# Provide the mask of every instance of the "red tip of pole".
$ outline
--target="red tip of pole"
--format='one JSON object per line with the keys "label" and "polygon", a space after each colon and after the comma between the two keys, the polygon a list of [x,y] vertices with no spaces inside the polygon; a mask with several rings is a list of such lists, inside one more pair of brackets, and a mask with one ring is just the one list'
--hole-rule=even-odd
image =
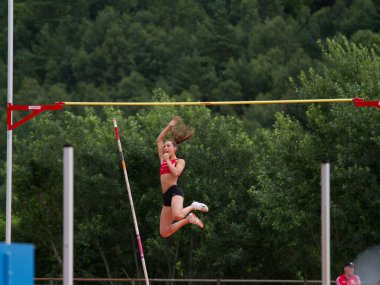
{"label": "red tip of pole", "polygon": [[117,127],[114,128],[115,132],[116,138],[118,140],[120,140],[119,132]]}

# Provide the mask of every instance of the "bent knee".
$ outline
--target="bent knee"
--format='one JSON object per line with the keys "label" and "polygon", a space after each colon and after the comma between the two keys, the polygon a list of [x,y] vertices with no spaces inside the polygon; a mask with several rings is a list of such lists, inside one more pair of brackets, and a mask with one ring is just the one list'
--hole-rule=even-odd
{"label": "bent knee", "polygon": [[160,230],[160,236],[164,238],[166,238],[170,236],[170,232],[167,230]]}
{"label": "bent knee", "polygon": [[186,217],[180,213],[173,215],[174,220],[179,221],[184,219]]}

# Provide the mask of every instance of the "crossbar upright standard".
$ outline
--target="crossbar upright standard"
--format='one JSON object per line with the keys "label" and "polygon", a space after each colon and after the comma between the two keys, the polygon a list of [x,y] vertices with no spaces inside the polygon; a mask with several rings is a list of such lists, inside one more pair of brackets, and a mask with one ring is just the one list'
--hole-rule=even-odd
{"label": "crossbar upright standard", "polygon": [[64,215],[64,228],[63,251],[63,275],[64,279],[63,285],[73,285],[74,271],[74,151],[72,145],[65,145],[64,148]]}
{"label": "crossbar upright standard", "polygon": [[144,256],[142,244],[139,232],[136,215],[135,212],[134,205],[131,192],[128,176],[122,147],[118,128],[116,118],[113,119],[114,125],[114,129],[119,150],[121,159],[121,162],[124,174],[126,184],[128,193],[129,200],[131,208],[133,219],[139,250],[145,279],[147,285],[149,285],[149,280],[146,266]]}

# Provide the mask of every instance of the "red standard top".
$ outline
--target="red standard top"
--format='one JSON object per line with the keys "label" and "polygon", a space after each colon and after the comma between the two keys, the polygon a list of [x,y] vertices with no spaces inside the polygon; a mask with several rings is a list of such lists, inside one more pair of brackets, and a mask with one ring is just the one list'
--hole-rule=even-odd
{"label": "red standard top", "polygon": [[[164,159],[162,163],[161,162],[160,171],[160,175],[167,174],[171,174],[171,172],[167,163]],[[172,159],[174,160],[170,160],[171,163],[175,166],[176,166],[176,163],[177,159]]]}

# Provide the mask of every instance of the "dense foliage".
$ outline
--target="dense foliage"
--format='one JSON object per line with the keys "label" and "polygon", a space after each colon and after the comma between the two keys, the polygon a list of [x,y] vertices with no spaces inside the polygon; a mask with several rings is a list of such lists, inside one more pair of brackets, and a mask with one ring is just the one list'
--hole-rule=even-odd
{"label": "dense foliage", "polygon": [[[65,108],[64,112],[45,113],[14,130],[14,240],[34,243],[36,247],[36,276],[58,276],[62,270],[62,145],[72,143],[75,155],[75,275],[86,277],[142,277],[132,220],[112,126],[112,116],[118,117],[149,274],[153,277],[197,277],[299,279],[320,279],[320,162],[327,159],[331,162],[332,260],[333,276],[341,272],[342,264],[354,258],[363,250],[379,242],[380,177],[379,172],[380,131],[376,126],[380,113],[370,108],[355,108],[350,104],[330,104],[317,106],[201,107],[129,109],[93,108]],[[380,86],[379,27],[379,7],[377,1],[365,0],[343,1],[220,0],[210,1],[132,1],[128,0],[41,1],[30,0],[15,2],[15,65],[14,100],[16,104],[41,104],[59,101],[132,101],[201,100],[210,101],[300,98],[378,98]],[[186,201],[201,200],[209,205],[210,213],[201,215],[207,225],[204,231],[188,226],[169,239],[160,238],[158,228],[161,203],[155,137],[175,113],[196,130],[194,137],[180,147],[179,156],[186,159],[186,170],[180,182],[185,191]],[[4,235],[5,171],[5,166],[1,170],[0,234]],[[6,90],[3,83],[0,93],[2,97],[0,132],[5,139]],[[0,3],[1,38],[6,39],[6,4]],[[2,82],[6,82],[6,53],[2,52],[0,60],[0,75]],[[0,141],[0,162],[5,165],[6,139]],[[0,41],[0,51],[6,51],[6,41]],[[16,121],[24,114],[15,114]]]}

